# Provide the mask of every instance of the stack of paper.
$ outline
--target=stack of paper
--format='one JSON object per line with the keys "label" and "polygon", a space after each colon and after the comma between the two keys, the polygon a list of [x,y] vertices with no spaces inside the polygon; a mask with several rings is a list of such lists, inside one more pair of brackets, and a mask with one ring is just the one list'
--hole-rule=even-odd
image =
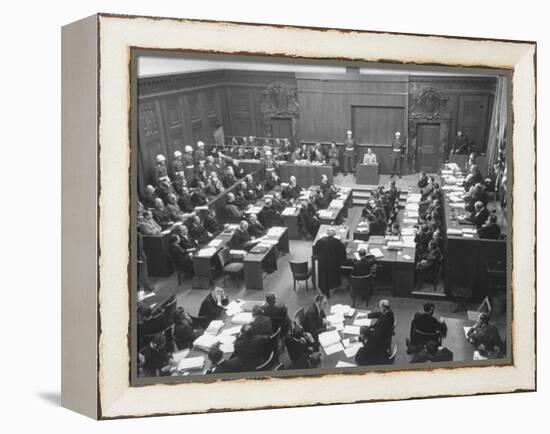
{"label": "stack of paper", "polygon": [[188,355],[190,351],[189,349],[186,349],[172,353],[172,360],[177,363],[178,363]]}
{"label": "stack of paper", "polygon": [[246,211],[247,214],[257,214],[261,212],[262,211],[262,207],[258,206],[250,206]]}
{"label": "stack of paper", "polygon": [[342,343],[344,347],[344,351],[347,358],[351,358],[355,356],[359,349],[363,346],[362,342],[350,342],[350,339],[343,339]]}
{"label": "stack of paper", "polygon": [[362,249],[366,251],[368,251],[368,243],[359,243],[356,250],[358,251]]}
{"label": "stack of paper", "polygon": [[418,219],[416,218],[404,218],[403,221],[404,224],[409,225],[414,225],[418,223]]}
{"label": "stack of paper", "polygon": [[405,207],[406,210],[411,211],[417,211],[419,207],[419,204],[417,203],[407,203]]}
{"label": "stack of paper", "polygon": [[323,219],[328,219],[332,218],[333,212],[329,210],[323,210],[319,211],[319,217]]}
{"label": "stack of paper", "polygon": [[215,320],[211,321],[208,327],[204,332],[213,335],[217,335],[220,330],[223,326],[224,322],[220,320]]}
{"label": "stack of paper", "polygon": [[344,204],[343,200],[333,199],[330,204],[330,208],[341,208],[345,205]]}
{"label": "stack of paper", "polygon": [[223,240],[221,239],[216,238],[216,239],[211,240],[208,245],[210,247],[216,247],[220,246],[223,242]]}
{"label": "stack of paper", "polygon": [[204,366],[205,358],[202,356],[197,356],[199,357],[183,358],[178,364],[178,368],[177,366],[178,371],[191,370],[195,370],[202,369]]}
{"label": "stack of paper", "polygon": [[355,308],[352,307],[348,305],[340,304],[336,304],[332,306],[331,305],[330,312],[332,314],[339,314],[344,316],[345,317],[352,317],[355,312]]}
{"label": "stack of paper", "polygon": [[344,334],[359,335],[360,329],[360,327],[358,326],[350,325],[346,325],[343,330],[343,332]]}
{"label": "stack of paper", "polygon": [[243,300],[233,300],[225,307],[227,316],[232,316],[242,311],[242,305],[246,302]]}
{"label": "stack of paper", "polygon": [[356,318],[353,323],[354,326],[359,326],[357,327],[366,326],[370,326],[372,322],[372,319],[365,317],[359,317],[361,318]]}
{"label": "stack of paper", "polygon": [[462,235],[462,230],[460,229],[456,229],[450,228],[448,229],[447,230],[447,235],[451,235],[460,236]]}
{"label": "stack of paper", "polygon": [[[419,216],[419,215],[418,211],[407,210],[405,214],[407,218],[418,218]],[[406,218],[405,220],[407,220]]]}
{"label": "stack of paper", "polygon": [[241,329],[241,326],[235,326],[233,327],[225,328],[221,333],[219,336],[220,340],[225,336],[233,336],[239,334]]}
{"label": "stack of paper", "polygon": [[387,244],[387,248],[390,250],[400,250],[402,249],[404,245],[403,242],[399,241],[389,241]]}
{"label": "stack of paper", "polygon": [[285,229],[284,227],[273,227],[268,230],[267,235],[272,236],[279,236],[283,234]]}
{"label": "stack of paper", "polygon": [[292,207],[288,207],[284,209],[281,214],[283,216],[289,216],[294,214],[296,209],[297,208]]}
{"label": "stack of paper", "polygon": [[230,251],[230,255],[234,257],[244,257],[247,253],[247,251],[245,250],[235,249],[231,249]]}
{"label": "stack of paper", "polygon": [[416,231],[414,227],[404,227],[406,228],[402,228],[401,231],[402,236],[414,236],[416,232]]}
{"label": "stack of paper", "polygon": [[325,348],[329,347],[338,343],[340,343],[340,334],[335,330],[331,330],[333,331],[328,331],[320,333],[318,337],[319,341],[320,344]]}
{"label": "stack of paper", "polygon": [[217,250],[216,247],[207,247],[200,250],[199,249],[198,256],[201,257],[210,257],[216,254]]}
{"label": "stack of paper", "polygon": [[337,313],[336,313],[326,317],[326,320],[333,326],[335,326],[344,322],[344,318],[343,314]]}
{"label": "stack of paper", "polygon": [[204,334],[200,336],[193,342],[193,346],[199,349],[201,349],[208,352],[211,348],[215,346],[219,341],[218,337],[215,336],[211,334],[205,333]]}
{"label": "stack of paper", "polygon": [[251,312],[241,312],[235,315],[234,315],[231,321],[236,324],[247,324],[253,321],[253,317]]}
{"label": "stack of paper", "polygon": [[326,355],[330,355],[340,351],[344,350],[344,349],[341,343],[339,342],[337,343],[336,343],[327,347],[328,346],[323,346],[324,352],[325,350]]}
{"label": "stack of paper", "polygon": [[415,241],[414,240],[415,237],[413,236],[404,236],[402,240],[403,242],[403,246],[406,247],[415,247],[416,245]]}
{"label": "stack of paper", "polygon": [[372,248],[374,249],[370,249],[370,253],[375,256],[375,258],[379,259],[380,258],[385,257],[379,248]]}

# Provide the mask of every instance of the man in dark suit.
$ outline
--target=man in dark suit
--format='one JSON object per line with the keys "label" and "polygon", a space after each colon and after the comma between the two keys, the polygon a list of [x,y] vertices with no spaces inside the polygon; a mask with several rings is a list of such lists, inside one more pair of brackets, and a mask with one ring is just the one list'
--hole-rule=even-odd
{"label": "man in dark suit", "polygon": [[309,368],[308,360],[310,356],[314,351],[314,342],[310,334],[304,333],[304,329],[299,325],[295,325],[291,333],[285,339],[285,344],[289,357],[291,360],[293,369],[304,369]]}
{"label": "man in dark suit", "polygon": [[378,319],[368,330],[368,342],[369,352],[376,364],[383,364],[388,362],[389,352],[392,337],[394,333],[395,317],[390,305],[389,300],[383,299],[379,302],[380,311],[368,314],[369,318]]}
{"label": "man in dark suit", "polygon": [[223,230],[224,226],[218,221],[216,217],[216,213],[214,209],[209,209],[206,214],[205,218],[204,219],[204,226],[206,230],[214,235],[214,236],[218,234]]}
{"label": "man in dark suit", "polygon": [[330,290],[338,287],[341,283],[340,267],[346,261],[346,250],[342,241],[335,237],[335,230],[331,226],[327,231],[327,236],[320,238],[313,247],[314,252],[318,260],[318,284],[321,292],[330,298]]}
{"label": "man in dark suit", "polygon": [[445,322],[437,319],[434,316],[435,305],[432,303],[425,303],[423,307],[423,312],[416,313],[411,323],[410,330],[410,340],[406,338],[407,349],[407,353],[411,354],[421,350],[426,343],[431,340],[440,342],[442,338],[446,335],[447,329]]}
{"label": "man in dark suit", "polygon": [[178,203],[179,206],[182,211],[188,213],[193,211],[194,209],[194,205],[190,194],[187,187],[183,187],[179,196]]}
{"label": "man in dark suit", "polygon": [[264,314],[263,310],[261,305],[254,305],[252,311],[252,315],[254,319],[250,324],[251,328],[250,334],[255,335],[263,335],[270,336],[273,332],[273,328],[272,323],[270,317]]}
{"label": "man in dark suit", "polygon": [[220,318],[224,312],[224,306],[227,306],[228,302],[228,298],[225,294],[223,288],[215,287],[203,300],[200,307],[199,312],[199,316],[205,318],[205,322],[209,323],[213,320]]}
{"label": "man in dark suit", "polygon": [[474,204],[474,211],[468,216],[467,220],[474,224],[478,229],[482,227],[489,217],[490,213],[489,212],[482,202],[479,201]]}
{"label": "man in dark suit", "polygon": [[281,336],[285,336],[288,332],[290,327],[290,320],[286,306],[278,302],[276,298],[275,293],[271,292],[266,294],[266,303],[263,307],[263,314],[270,318],[272,326],[274,333],[280,326],[281,330]]}
{"label": "man in dark suit", "polygon": [[478,229],[478,234],[481,239],[488,239],[499,240],[501,231],[497,223],[498,217],[493,213],[488,219],[483,226]]}
{"label": "man in dark suit", "polygon": [[460,154],[467,155],[471,152],[472,143],[466,134],[459,130],[456,137],[455,142],[452,153],[456,154]]}
{"label": "man in dark suit", "polygon": [[258,238],[264,236],[266,231],[265,230],[264,226],[258,221],[258,218],[256,214],[250,214],[249,219],[249,224],[248,231],[251,236],[255,238]]}
{"label": "man in dark suit", "polygon": [[285,187],[282,192],[282,197],[285,199],[289,200],[294,199],[294,200],[300,197],[301,193],[301,189],[297,184],[297,182],[295,176],[290,176],[288,186]]}
{"label": "man in dark suit", "polygon": [[425,171],[421,171],[421,173],[418,181],[417,184],[420,189],[425,188],[428,184],[428,176],[427,176]]}
{"label": "man in dark suit", "polygon": [[175,228],[173,232],[174,233],[179,236],[179,245],[182,249],[188,253],[192,253],[194,251],[198,249],[198,242],[194,239],[189,236],[189,232],[187,226],[181,225]]}
{"label": "man in dark suit", "polygon": [[223,353],[219,347],[219,344],[210,350],[208,354],[208,358],[210,362],[210,367],[206,373],[209,374],[216,374],[238,372],[242,371],[242,366],[239,357],[233,357],[227,360],[224,360]]}
{"label": "man in dark suit", "polygon": [[253,243],[253,239],[248,231],[248,222],[244,220],[240,222],[239,227],[235,231],[231,241],[231,246],[233,249],[244,250],[248,250],[252,247]]}
{"label": "man in dark suit", "polygon": [[241,220],[243,216],[243,211],[236,205],[235,200],[235,195],[231,192],[227,193],[226,206],[222,209],[224,210],[223,217],[224,221],[230,223],[235,223]]}
{"label": "man in dark suit", "polygon": [[353,265],[353,269],[351,275],[358,277],[363,277],[369,275],[374,264],[375,264],[375,260],[374,256],[370,254],[368,256],[365,249],[358,250],[359,260],[355,261]]}
{"label": "man in dark suit", "polygon": [[239,357],[243,367],[243,371],[254,371],[256,367],[264,362],[265,347],[269,341],[269,337],[264,335],[254,335],[250,324],[246,324],[242,326],[240,335],[237,338],[234,344],[234,355]]}
{"label": "man in dark suit", "polygon": [[318,335],[327,330],[327,324],[325,310],[328,305],[327,297],[322,294],[316,295],[315,302],[305,311],[304,320],[302,326],[305,332],[309,333],[312,337],[314,342],[314,348],[317,350],[319,346]]}
{"label": "man in dark suit", "polygon": [[168,254],[172,261],[175,267],[180,271],[188,273],[193,273],[193,261],[191,255],[191,253],[183,249],[180,245],[180,238],[177,234],[172,234],[169,239],[170,243],[168,250]]}

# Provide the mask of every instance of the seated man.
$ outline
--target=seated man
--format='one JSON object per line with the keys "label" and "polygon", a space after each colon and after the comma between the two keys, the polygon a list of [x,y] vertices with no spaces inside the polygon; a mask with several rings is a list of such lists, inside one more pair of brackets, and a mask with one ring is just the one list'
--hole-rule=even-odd
{"label": "seated man", "polygon": [[482,344],[484,348],[495,348],[493,347],[505,348],[501,338],[497,327],[489,322],[489,315],[485,313],[481,313],[473,327],[467,332],[468,339],[471,343],[478,347]]}
{"label": "seated man", "polygon": [[314,303],[307,308],[304,315],[304,322],[302,325],[303,329],[312,336],[315,350],[319,349],[319,342],[318,338],[319,334],[327,330],[328,326],[325,310],[329,304],[326,296],[322,294],[318,294],[315,299]]}
{"label": "seated man", "polygon": [[419,352],[417,352],[413,355],[411,359],[411,363],[439,362],[443,362],[452,361],[454,356],[452,352],[448,348],[444,347],[439,347],[438,343],[434,341],[428,341],[422,348]]}
{"label": "seated man", "polygon": [[156,197],[155,202],[155,207],[153,210],[153,216],[156,222],[164,229],[171,227],[174,223],[170,216],[169,212],[164,205],[162,199]]}
{"label": "seated man", "polygon": [[228,373],[239,372],[242,370],[242,366],[238,357],[233,357],[225,361],[223,357],[223,351],[219,348],[219,344],[211,348],[208,354],[208,358],[210,363],[210,367],[207,371],[206,374],[215,374]]}
{"label": "seated man", "polygon": [[264,186],[264,191],[269,191],[280,185],[280,179],[275,171],[269,171],[271,172],[267,172],[266,179]]}
{"label": "seated man", "polygon": [[300,325],[295,325],[292,331],[292,333],[285,338],[285,344],[290,360],[291,360],[293,369],[305,369],[309,368],[308,360],[310,356],[314,351],[314,341],[312,337],[309,333],[305,333],[303,329]]}
{"label": "seated man", "polygon": [[144,193],[141,198],[141,201],[146,208],[153,208],[155,205],[155,199],[158,197],[155,190],[155,187],[151,185],[147,185],[145,189]]}
{"label": "seated man", "polygon": [[145,210],[141,218],[138,223],[138,228],[139,232],[145,235],[153,236],[160,235],[162,228],[153,218],[152,212],[149,210]]}
{"label": "seated man", "polygon": [[201,222],[198,215],[193,215],[189,220],[188,226],[191,237],[195,239],[199,244],[203,244],[209,242],[213,237],[212,233],[208,232],[207,230]]}
{"label": "seated man", "polygon": [[469,190],[471,186],[472,186],[483,181],[483,178],[476,164],[472,164],[470,167],[469,172],[464,181],[464,189]]}
{"label": "seated man", "polygon": [[166,209],[168,210],[170,217],[172,221],[183,221],[187,217],[185,213],[181,210],[177,202],[177,198],[175,194],[172,193],[168,195]]}
{"label": "seated man", "polygon": [[193,192],[191,195],[191,200],[194,206],[202,206],[206,205],[208,200],[206,195],[205,192],[205,186],[203,181],[198,181],[197,184],[196,188],[194,188]]}
{"label": "seated man", "polygon": [[250,324],[251,328],[250,333],[253,335],[264,335],[269,336],[273,333],[273,329],[271,319],[266,315],[264,313],[261,305],[254,305],[252,309],[252,315],[254,319]]}
{"label": "seated man", "polygon": [[264,206],[260,212],[258,217],[263,226],[269,228],[275,226],[282,225],[282,221],[280,212],[275,207],[272,200],[268,197],[265,201]]}
{"label": "seated man", "polygon": [[193,273],[193,263],[192,254],[181,247],[180,242],[180,237],[175,234],[171,234],[169,240],[170,244],[168,250],[168,254],[177,270],[181,272],[188,273]]}
{"label": "seated man", "polygon": [[353,269],[351,275],[357,277],[363,277],[369,275],[373,269],[375,265],[375,257],[371,254],[367,255],[366,249],[359,249],[358,254],[359,256],[359,260],[356,260],[353,265]]}
{"label": "seated man", "polygon": [[300,197],[301,193],[301,188],[297,185],[296,178],[295,176],[290,176],[288,186],[285,187],[282,192],[282,198],[285,199],[293,199],[295,200]]}
{"label": "seated man", "polygon": [[179,244],[182,249],[188,253],[192,253],[198,249],[198,242],[194,239],[189,236],[189,231],[186,225],[181,225],[174,228],[172,232],[180,237]]}
{"label": "seated man", "polygon": [[203,330],[195,326],[193,320],[183,307],[178,307],[174,315],[174,320],[173,337],[178,349],[179,350],[192,347],[193,342],[203,333]]}
{"label": "seated man", "polygon": [[489,217],[485,223],[482,227],[478,228],[478,234],[481,239],[488,239],[499,240],[501,231],[499,226],[497,223],[498,219],[497,215],[493,214],[489,216]]}
{"label": "seated man", "polygon": [[373,165],[377,164],[377,158],[375,154],[373,153],[371,148],[368,148],[366,153],[364,155],[363,160],[363,164],[368,165]]}
{"label": "seated man", "polygon": [[429,242],[427,251],[420,257],[419,256],[419,261],[416,266],[417,273],[431,273],[435,271],[437,266],[439,266],[443,258],[443,255],[439,247],[433,239]]}
{"label": "seated man", "polygon": [[262,224],[258,221],[256,214],[250,214],[249,219],[249,224],[248,231],[251,236],[255,238],[257,238],[261,237],[265,235],[266,231]]}
{"label": "seated man", "polygon": [[165,376],[170,374],[170,363],[172,355],[163,333],[160,333],[155,335],[153,339],[140,353],[140,359],[143,369],[147,376]]}
{"label": "seated man", "polygon": [[271,319],[272,326],[274,333],[280,326],[281,330],[281,336],[286,336],[289,330],[290,326],[290,320],[286,306],[284,304],[277,302],[276,296],[274,292],[270,292],[265,295],[266,302],[263,308],[263,314]]}
{"label": "seated man", "polygon": [[226,205],[223,209],[224,213],[223,217],[225,221],[231,223],[235,223],[241,220],[243,216],[243,212],[235,203],[235,195],[231,192],[227,194]]}
{"label": "seated man", "polygon": [[411,323],[410,330],[410,340],[406,338],[407,349],[407,353],[410,354],[421,350],[428,341],[436,341],[436,343],[440,343],[442,338],[446,335],[447,329],[445,322],[437,319],[434,316],[435,305],[432,303],[425,303],[423,307],[423,313],[416,313]]}
{"label": "seated man", "polygon": [[203,223],[206,230],[215,236],[222,231],[224,227],[216,218],[216,213],[214,209],[209,209],[206,214],[204,218],[204,222]]}
{"label": "seated man", "polygon": [[232,166],[228,166],[222,180],[223,185],[226,189],[234,185],[237,181],[236,176],[235,178],[234,170]]}
{"label": "seated man", "polygon": [[316,214],[316,210],[311,204],[304,200],[300,205],[300,224],[307,232],[312,238],[316,237],[318,230],[321,224]]}
{"label": "seated man", "polygon": [[179,196],[178,200],[178,204],[180,208],[183,212],[188,213],[193,212],[194,208],[194,205],[191,196],[187,187],[183,187]]}
{"label": "seated man", "polygon": [[363,345],[357,352],[355,356],[355,363],[359,366],[366,366],[370,365],[383,364],[387,362],[387,348],[382,353],[382,358],[380,355],[380,350],[377,346],[375,340],[369,338],[370,330],[368,326],[361,326],[357,340],[363,344]]}
{"label": "seated man", "polygon": [[242,220],[239,225],[235,232],[231,241],[231,246],[233,249],[244,250],[248,250],[255,244],[253,239],[248,231],[248,223],[246,220]]}
{"label": "seated man", "polygon": [[484,206],[482,202],[479,201],[474,204],[474,210],[465,220],[470,222],[477,227],[477,229],[481,228],[488,219],[490,214],[486,207]]}
{"label": "seated man", "polygon": [[264,335],[254,335],[250,324],[246,324],[242,326],[241,332],[234,343],[234,356],[239,357],[242,364],[243,370],[245,372],[255,371],[255,368],[260,365],[265,361],[265,347],[269,341],[269,337]]}
{"label": "seated man", "polygon": [[224,311],[224,307],[227,306],[229,301],[227,296],[226,296],[223,288],[219,287],[215,287],[203,300],[200,306],[199,312],[198,316],[204,318],[205,323],[209,323],[213,320],[219,319],[223,315]]}
{"label": "seated man", "polygon": [[321,177],[320,189],[322,193],[324,199],[328,206],[328,203],[336,196],[336,192],[334,186],[330,183],[329,183],[327,175],[323,174]]}

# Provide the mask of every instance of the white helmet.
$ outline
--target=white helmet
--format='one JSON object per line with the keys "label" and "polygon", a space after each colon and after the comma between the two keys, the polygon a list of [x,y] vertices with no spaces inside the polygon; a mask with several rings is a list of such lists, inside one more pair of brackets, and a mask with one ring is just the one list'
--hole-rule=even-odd
{"label": "white helmet", "polygon": [[177,158],[182,156],[182,153],[178,150],[177,149],[174,153],[174,157]]}
{"label": "white helmet", "polygon": [[197,143],[197,147],[204,147],[204,143],[202,141],[198,141]]}
{"label": "white helmet", "polygon": [[156,157],[157,164],[158,163],[163,162],[167,159],[162,154],[158,154]]}
{"label": "white helmet", "polygon": [[190,145],[186,145],[185,148],[185,152],[189,152],[188,153],[193,151],[193,149]]}

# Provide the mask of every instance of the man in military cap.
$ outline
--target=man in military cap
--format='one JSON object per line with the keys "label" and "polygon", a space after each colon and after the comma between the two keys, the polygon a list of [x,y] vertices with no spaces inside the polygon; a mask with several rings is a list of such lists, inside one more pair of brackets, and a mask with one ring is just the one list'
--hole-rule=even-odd
{"label": "man in military cap", "polygon": [[344,173],[346,176],[349,172],[353,172],[355,167],[355,139],[353,139],[351,130],[348,130],[345,137],[344,142]]}
{"label": "man in military cap", "polygon": [[165,180],[170,181],[166,165],[166,159],[163,154],[158,154],[156,157],[155,175],[155,179],[157,183],[161,183],[160,182]]}
{"label": "man in military cap", "polygon": [[401,140],[401,132],[397,131],[392,142],[392,146],[391,155],[392,166],[391,177],[395,176],[397,174],[401,179],[402,175],[402,162],[405,151],[404,145]]}

